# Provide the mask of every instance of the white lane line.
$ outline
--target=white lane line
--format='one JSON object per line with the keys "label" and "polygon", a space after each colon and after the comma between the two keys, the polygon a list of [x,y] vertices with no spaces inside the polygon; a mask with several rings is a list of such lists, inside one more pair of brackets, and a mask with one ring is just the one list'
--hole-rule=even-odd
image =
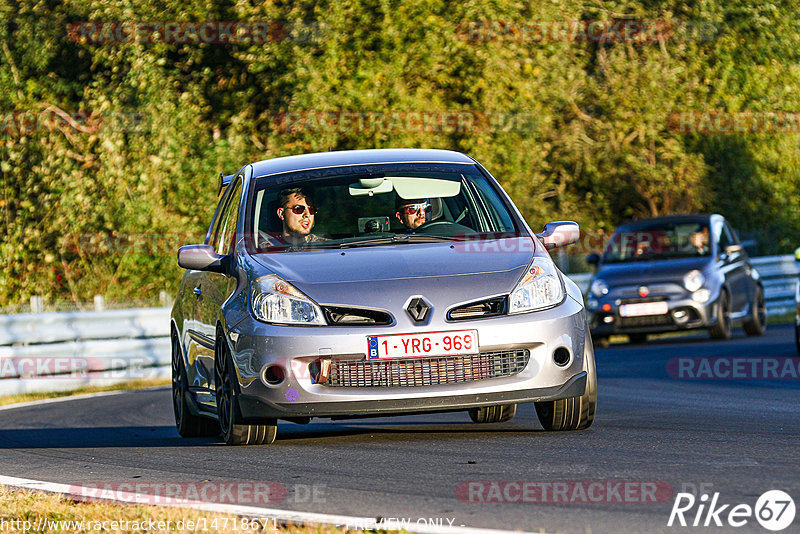
{"label": "white lane line", "polygon": [[[192,501],[159,503],[159,506],[190,508],[213,513],[234,515],[273,520],[279,523],[310,524],[322,524],[338,526],[347,526],[351,529],[364,530],[402,530],[423,534],[499,534],[520,533],[524,531],[499,530],[461,526],[457,525],[417,523],[411,521],[400,523],[402,520],[391,522],[387,519],[380,520],[372,518],[294,511],[259,507]],[[141,504],[153,499],[152,495],[133,493],[110,492],[125,498],[120,498],[109,495],[93,495],[98,491],[92,487],[92,496],[88,498],[81,485],[69,485],[0,475],[0,485],[65,495],[79,501],[111,501],[126,504]]]}
{"label": "white lane line", "polygon": [[166,389],[170,386],[154,386],[154,387],[132,390],[117,390],[82,394],[29,401],[4,405],[0,406],[0,411],[4,411],[18,408],[64,402],[68,401],[115,395],[137,391],[146,391]]}

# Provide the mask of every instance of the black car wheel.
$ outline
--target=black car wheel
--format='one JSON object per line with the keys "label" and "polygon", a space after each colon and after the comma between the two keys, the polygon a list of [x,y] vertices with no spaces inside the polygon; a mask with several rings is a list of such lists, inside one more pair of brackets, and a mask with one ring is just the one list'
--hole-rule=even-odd
{"label": "black car wheel", "polygon": [[597,378],[593,351],[590,346],[585,355],[583,369],[587,374],[587,378],[585,390],[582,396],[550,401],[534,402],[538,419],[545,430],[552,431],[579,430],[585,429],[592,425],[595,414],[597,399]]}
{"label": "black car wheel", "polygon": [[647,340],[647,334],[637,333],[639,334],[629,334],[629,343],[634,344],[641,344],[646,342]]}
{"label": "black car wheel", "polygon": [[215,389],[219,423],[224,440],[229,445],[252,445],[269,444],[275,442],[277,431],[277,421],[270,424],[242,424],[238,401],[238,383],[232,361],[224,339],[220,338],[217,341],[217,352],[215,360]]}
{"label": "black car wheel", "polygon": [[722,340],[730,339],[731,335],[731,323],[729,298],[727,292],[723,290],[720,294],[720,296],[716,305],[716,323],[708,330],[712,338]]}
{"label": "black car wheel", "polygon": [[744,330],[748,336],[758,336],[763,334],[766,328],[766,308],[762,287],[757,287],[756,296],[752,304],[750,317],[744,322],[743,326]]}
{"label": "black car wheel", "polygon": [[495,406],[491,406],[469,409],[469,416],[474,423],[494,423],[510,421],[515,416],[517,405],[515,404],[509,404],[511,405]]}
{"label": "black car wheel", "polygon": [[190,411],[187,400],[188,394],[188,382],[177,336],[173,334],[172,339],[172,394],[175,422],[178,433],[183,437],[207,437],[219,435],[220,428],[217,422],[212,419],[193,415]]}

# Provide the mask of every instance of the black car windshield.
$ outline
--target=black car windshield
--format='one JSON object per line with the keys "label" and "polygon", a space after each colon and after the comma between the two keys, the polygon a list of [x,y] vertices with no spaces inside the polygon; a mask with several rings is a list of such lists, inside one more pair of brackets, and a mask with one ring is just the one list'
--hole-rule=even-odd
{"label": "black car windshield", "polygon": [[615,232],[606,248],[603,258],[603,263],[616,263],[710,256],[711,250],[708,224],[704,222],[679,222],[671,223],[659,222],[657,223],[621,227]]}
{"label": "black car windshield", "polygon": [[248,215],[246,219],[248,247],[255,252],[294,252],[324,248],[345,248],[449,241],[474,238],[487,235],[516,235],[518,227],[506,204],[488,178],[474,165],[460,164],[406,163],[332,168],[298,172],[258,178],[250,193]]}

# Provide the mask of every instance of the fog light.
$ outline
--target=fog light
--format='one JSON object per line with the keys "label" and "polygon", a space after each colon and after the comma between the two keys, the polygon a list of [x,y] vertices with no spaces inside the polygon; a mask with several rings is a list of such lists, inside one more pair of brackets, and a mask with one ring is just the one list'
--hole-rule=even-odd
{"label": "fog light", "polygon": [[570,360],[570,354],[568,350],[563,347],[559,347],[554,351],[553,356],[554,361],[557,365],[562,367],[567,365]]}
{"label": "fog light", "polygon": [[711,295],[710,290],[704,288],[696,291],[692,294],[692,299],[699,303],[704,303],[709,300]]}
{"label": "fog light", "polygon": [[614,321],[614,316],[609,316],[611,315],[607,316],[606,315],[603,319],[603,322],[607,324],[615,322]]}
{"label": "fog light", "polygon": [[284,381],[286,376],[285,371],[283,367],[277,364],[272,364],[264,367],[262,371],[262,377],[263,381],[269,385],[273,386],[278,385]]}
{"label": "fog light", "polygon": [[688,322],[689,318],[687,311],[679,309],[672,312],[672,316],[675,323],[680,325]]}

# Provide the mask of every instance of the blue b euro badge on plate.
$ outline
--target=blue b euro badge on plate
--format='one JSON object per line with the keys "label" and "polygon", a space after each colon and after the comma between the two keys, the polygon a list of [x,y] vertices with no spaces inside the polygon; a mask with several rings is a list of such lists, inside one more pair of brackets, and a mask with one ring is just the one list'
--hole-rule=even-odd
{"label": "blue b euro badge on plate", "polygon": [[368,359],[375,359],[379,357],[378,348],[378,341],[377,337],[368,337]]}

